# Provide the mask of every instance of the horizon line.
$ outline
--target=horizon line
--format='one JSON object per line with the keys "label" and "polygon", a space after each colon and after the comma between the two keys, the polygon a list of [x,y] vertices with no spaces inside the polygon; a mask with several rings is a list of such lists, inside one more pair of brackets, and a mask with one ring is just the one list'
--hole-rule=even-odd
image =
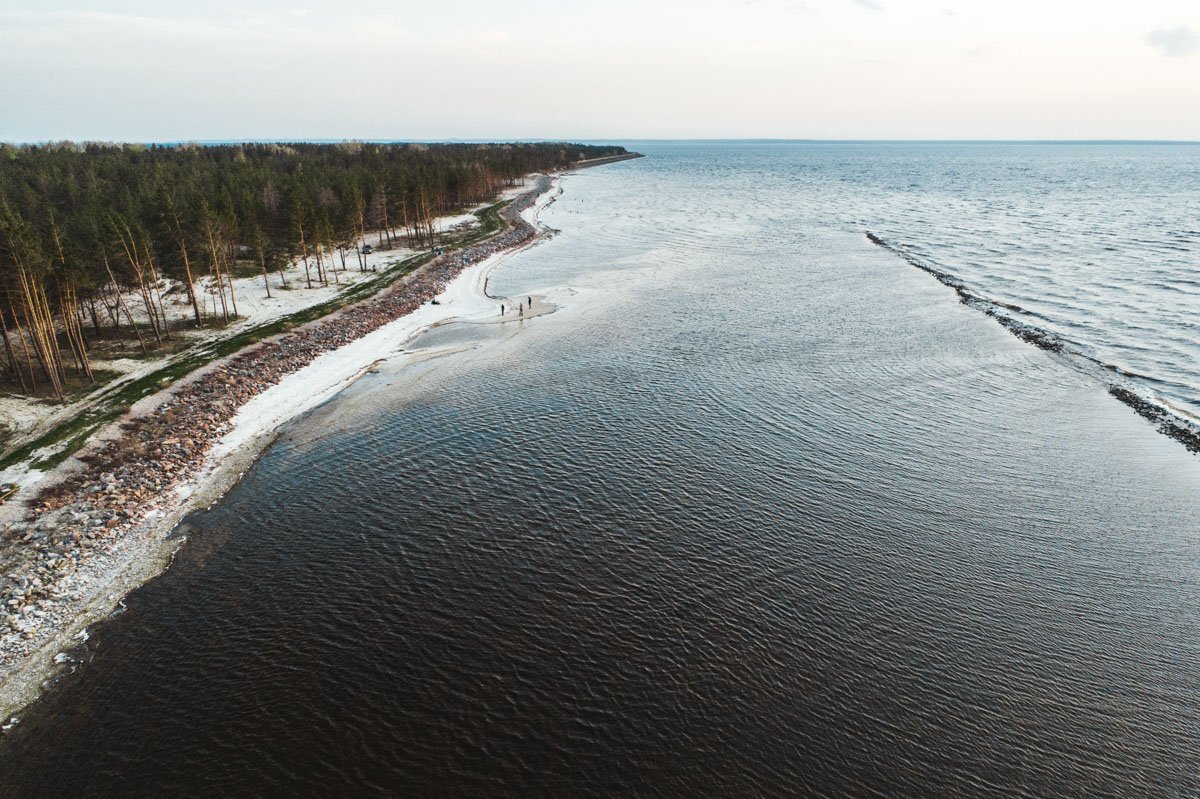
{"label": "horizon line", "polygon": [[637,142],[658,143],[776,143],[801,144],[1035,144],[1054,145],[1058,144],[1123,145],[1151,144],[1160,145],[1198,145],[1200,139],[1108,138],[937,138],[792,138],[770,137],[615,137],[593,138],[517,137],[380,138],[345,137],[341,138],[317,137],[237,137],[231,138],[181,138],[156,140],[68,138],[16,141],[0,140],[0,145],[20,147],[65,144],[132,144],[150,146],[175,146],[189,144],[212,146],[220,145],[276,143],[338,144],[343,143],[387,144],[551,143]]}

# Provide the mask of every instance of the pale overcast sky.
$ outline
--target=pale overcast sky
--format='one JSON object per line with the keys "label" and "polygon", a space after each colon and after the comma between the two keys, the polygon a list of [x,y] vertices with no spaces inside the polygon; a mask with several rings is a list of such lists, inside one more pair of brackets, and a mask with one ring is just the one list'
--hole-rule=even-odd
{"label": "pale overcast sky", "polygon": [[474,138],[1117,138],[1200,139],[1200,0],[609,0],[584,4],[570,0],[431,0],[270,3],[259,0],[196,2],[0,0],[0,140],[151,140],[256,138],[413,139]]}

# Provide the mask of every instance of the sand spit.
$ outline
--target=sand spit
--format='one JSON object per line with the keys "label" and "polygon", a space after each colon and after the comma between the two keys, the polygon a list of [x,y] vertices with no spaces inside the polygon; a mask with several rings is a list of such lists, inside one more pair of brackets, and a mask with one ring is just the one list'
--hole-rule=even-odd
{"label": "sand spit", "polygon": [[[507,228],[483,242],[441,256],[371,298],[213,363],[162,393],[144,400],[53,476],[58,482],[42,495],[28,518],[6,529],[0,583],[0,719],[5,719],[35,698],[89,624],[110,614],[126,593],[165,569],[180,541],[168,535],[187,512],[214,502],[239,479],[285,421],[327,400],[374,365],[382,352],[391,352],[424,329],[451,318],[500,321],[498,301],[485,295],[486,273],[507,255],[532,244],[547,233],[536,223],[536,211],[552,200],[558,181],[542,176],[500,212]],[[534,315],[553,310],[539,300]]]}

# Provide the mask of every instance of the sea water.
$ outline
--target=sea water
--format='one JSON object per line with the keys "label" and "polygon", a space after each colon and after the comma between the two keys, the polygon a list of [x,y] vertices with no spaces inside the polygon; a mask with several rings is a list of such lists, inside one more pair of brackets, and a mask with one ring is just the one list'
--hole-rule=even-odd
{"label": "sea water", "polygon": [[[556,314],[510,325],[443,325],[328,404],[294,424],[222,503],[190,519],[189,539],[170,572],[129,596],[123,616],[94,630],[80,661],[0,742],[3,796],[496,796],[1197,796],[1200,785],[1200,460],[1108,394],[1110,378],[1190,414],[1200,407],[1195,328],[1199,148],[1187,146],[635,143],[649,157],[571,175],[543,219],[560,233],[496,271],[489,288],[502,296],[539,295],[560,306]],[[901,255],[958,277],[973,293],[1065,342],[1060,354],[1027,345]],[[868,230],[897,249],[872,245]]]}

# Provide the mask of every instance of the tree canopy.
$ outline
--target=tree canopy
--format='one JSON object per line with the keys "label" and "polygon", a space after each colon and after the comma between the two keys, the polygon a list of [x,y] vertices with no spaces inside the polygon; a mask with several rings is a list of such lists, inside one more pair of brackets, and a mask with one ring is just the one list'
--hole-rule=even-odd
{"label": "tree canopy", "polygon": [[[345,255],[370,230],[388,242],[401,234],[417,244],[433,240],[433,218],[484,202],[526,173],[562,169],[580,160],[623,154],[624,148],[560,143],[486,144],[383,144],[348,142],[339,144],[263,143],[209,146],[57,143],[33,146],[0,145],[0,328],[4,340],[5,370],[27,392],[46,387],[61,397],[68,371],[90,379],[89,342],[106,327],[135,331],[144,348],[155,346],[171,333],[161,294],[171,285],[182,286],[191,305],[196,325],[237,315],[231,277],[236,262],[252,262],[266,274],[302,257],[310,286],[309,258],[315,259],[317,281],[326,281],[335,250]],[[208,311],[199,294],[202,281],[212,303]]]}

